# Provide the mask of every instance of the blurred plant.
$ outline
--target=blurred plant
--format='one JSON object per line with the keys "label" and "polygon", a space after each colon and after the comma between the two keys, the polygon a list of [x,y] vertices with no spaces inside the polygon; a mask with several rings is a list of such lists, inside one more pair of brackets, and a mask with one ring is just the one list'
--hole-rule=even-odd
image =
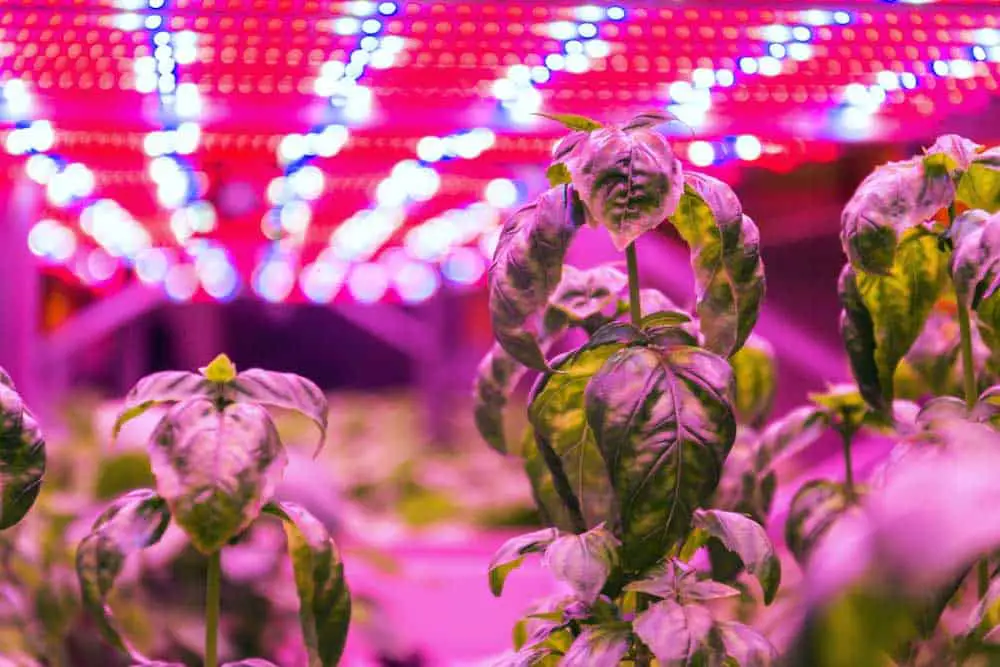
{"label": "blurred plant", "polygon": [[5,370],[0,367],[0,530],[8,529],[22,520],[34,503],[39,493],[46,462],[44,441],[36,420],[18,393],[12,380]]}
{"label": "blurred plant", "polygon": [[[498,345],[485,357],[476,383],[477,423],[486,441],[501,452],[508,450],[502,429],[502,408],[523,367],[541,372],[528,400],[529,430],[521,450],[539,509],[552,527],[512,539],[500,548],[490,567],[490,588],[499,596],[507,576],[529,553],[542,552],[550,573],[572,593],[543,605],[515,629],[515,651],[501,660],[502,665],[563,664],[567,665],[670,664],[770,664],[775,654],[768,640],[746,625],[727,619],[717,600],[738,595],[737,589],[705,578],[689,562],[711,537],[719,540],[760,583],[765,603],[772,601],[780,581],[780,563],[761,525],[743,514],[708,508],[736,434],[735,412],[767,412],[770,398],[734,403],[734,373],[727,359],[741,350],[755,324],[765,285],[757,230],[730,188],[712,177],[684,171],[666,141],[654,128],[669,119],[659,114],[643,114],[621,127],[605,127],[580,116],[553,116],[573,131],[557,145],[549,177],[554,187],[514,214],[502,229],[489,279],[491,319]],[[696,321],[658,294],[640,291],[634,240],[667,219],[691,247],[697,290]],[[607,229],[616,248],[626,253],[627,277],[606,266],[582,272],[562,265],[567,246],[584,222]],[[550,361],[544,354],[557,335],[574,326],[589,336],[581,346]],[[769,383],[748,351],[741,370],[744,384]],[[628,286],[628,300],[617,297]]]}
{"label": "blurred plant", "polygon": [[[150,438],[148,448],[157,491],[142,489],[130,492],[114,501],[99,517],[77,550],[76,561],[84,607],[92,614],[105,640],[137,663],[153,664],[125,639],[106,600],[130,555],[159,542],[172,518],[198,551],[207,557],[205,666],[216,667],[218,663],[218,633],[222,548],[241,536],[263,512],[278,517],[284,524],[300,602],[300,618],[310,666],[336,665],[342,652],[350,619],[350,600],[337,547],[321,523],[296,503],[269,502],[286,464],[286,455],[275,427],[263,404],[296,410],[310,418],[325,432],[327,417],[327,399],[315,385],[300,376],[254,369],[239,374],[226,355],[221,355],[199,373],[163,372],[143,378],[129,394],[115,426],[115,436],[124,423],[158,404],[171,404]],[[271,664],[258,660],[230,665]]]}

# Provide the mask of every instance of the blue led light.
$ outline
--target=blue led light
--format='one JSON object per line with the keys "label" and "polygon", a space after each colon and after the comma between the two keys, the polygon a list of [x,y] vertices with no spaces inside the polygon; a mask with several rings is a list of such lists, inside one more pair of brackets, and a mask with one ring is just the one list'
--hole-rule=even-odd
{"label": "blue led light", "polygon": [[972,47],[971,53],[973,60],[978,61],[985,61],[987,58],[987,53],[984,47],[979,45],[975,45],[977,46]]}

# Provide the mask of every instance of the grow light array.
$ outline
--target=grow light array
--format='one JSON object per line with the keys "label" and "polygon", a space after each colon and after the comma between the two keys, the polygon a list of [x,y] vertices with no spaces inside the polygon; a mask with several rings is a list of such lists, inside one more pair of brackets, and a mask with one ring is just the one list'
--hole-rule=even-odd
{"label": "grow light array", "polygon": [[[518,0],[506,3],[279,0],[114,0],[28,0],[0,13],[0,131],[12,167],[45,187],[29,249],[87,283],[112,287],[133,277],[160,286],[178,300],[255,294],[270,301],[397,300],[418,304],[446,283],[477,285],[505,212],[544,186],[542,171],[559,128],[532,115],[537,111],[621,117],[650,108],[670,111],[679,121],[668,126],[677,151],[695,166],[736,180],[744,167],[786,171],[801,163],[834,160],[843,140],[919,141],[961,118],[974,118],[996,102],[1000,62],[1000,16],[971,4],[948,0],[914,7],[871,0],[821,8],[797,0],[774,10],[692,2],[660,8],[645,3],[589,4]],[[999,137],[978,136],[994,127],[968,129],[983,142]]]}

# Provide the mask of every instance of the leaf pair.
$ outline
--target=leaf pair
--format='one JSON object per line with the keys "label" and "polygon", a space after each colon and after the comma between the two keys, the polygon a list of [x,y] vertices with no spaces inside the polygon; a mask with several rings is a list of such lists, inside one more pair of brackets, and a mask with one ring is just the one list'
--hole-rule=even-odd
{"label": "leaf pair", "polygon": [[[90,532],[77,549],[76,564],[84,606],[97,622],[100,632],[108,642],[140,664],[149,665],[163,664],[150,660],[137,651],[121,634],[107,599],[129,556],[158,543],[171,519],[167,502],[151,490],[138,490],[118,498],[95,522]],[[342,652],[350,617],[350,599],[336,546],[322,525],[302,508],[292,503],[271,503],[264,510],[284,521],[300,602],[300,616],[305,642],[310,658],[309,667],[329,667],[337,664]],[[231,663],[231,667],[255,667],[271,664],[264,661],[250,660]]]}
{"label": "leaf pair", "polygon": [[975,313],[979,331],[990,352],[989,366],[994,373],[1000,370],[1000,296],[997,291],[1000,284],[1000,213],[990,215],[983,211],[977,210],[966,212],[956,220],[957,232],[953,238],[954,250],[950,267],[957,298],[969,311]]}
{"label": "leaf pair", "polygon": [[0,367],[0,531],[9,528],[20,522],[35,502],[39,493],[46,463],[45,443],[36,420],[24,403],[6,372]]}

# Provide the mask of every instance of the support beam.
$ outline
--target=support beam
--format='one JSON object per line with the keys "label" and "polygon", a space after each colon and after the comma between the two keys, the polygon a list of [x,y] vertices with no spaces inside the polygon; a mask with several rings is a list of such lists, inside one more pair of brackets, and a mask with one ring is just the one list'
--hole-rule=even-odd
{"label": "support beam", "polygon": [[436,344],[433,328],[395,305],[380,304],[344,304],[335,306],[335,312],[346,320],[398,350],[415,359],[421,359],[430,347]]}

